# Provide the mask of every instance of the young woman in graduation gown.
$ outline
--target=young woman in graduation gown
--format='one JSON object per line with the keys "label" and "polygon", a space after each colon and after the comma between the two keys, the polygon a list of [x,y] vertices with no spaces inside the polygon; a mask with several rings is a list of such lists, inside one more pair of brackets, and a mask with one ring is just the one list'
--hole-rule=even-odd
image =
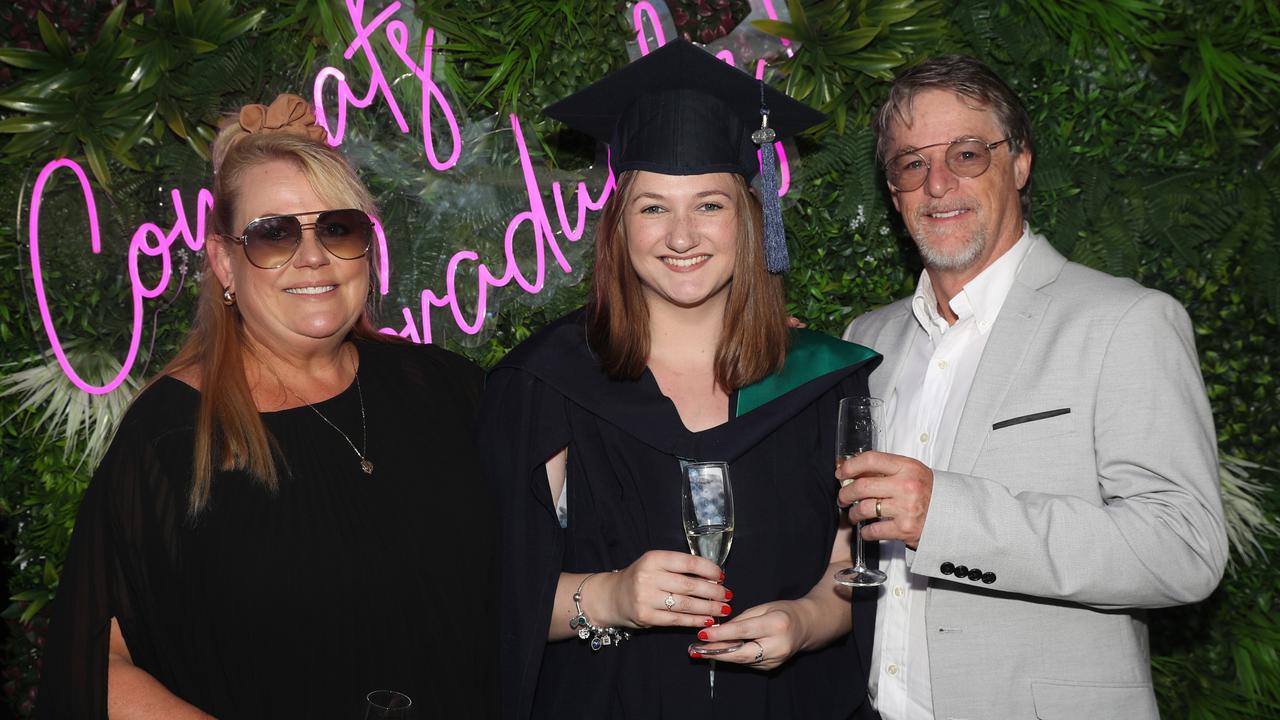
{"label": "young woman in graduation gown", "polygon": [[442,349],[391,341],[371,324],[378,251],[371,228],[373,202],[350,166],[325,140],[305,100],[284,94],[270,105],[245,106],[214,142],[214,202],[195,324],[178,356],[134,400],[85,494],[60,582],[45,653],[36,713],[40,718],[363,718],[369,692],[391,688],[412,698],[411,718],[490,717],[496,713],[492,625],[455,623],[459,611],[491,616],[497,595],[492,562],[497,532],[491,514],[465,512],[495,503],[484,491],[473,436],[482,380],[480,368]]}
{"label": "young woman in graduation gown", "polygon": [[[504,718],[851,718],[863,713],[874,606],[855,602],[832,582],[833,572],[848,564],[851,532],[836,513],[833,444],[838,399],[867,392],[867,375],[879,358],[872,351],[803,330],[787,331],[781,277],[768,271],[786,262],[762,248],[762,208],[747,182],[759,170],[750,132],[759,127],[762,85],[691,45],[676,41],[548,110],[548,114],[608,142],[618,183],[598,222],[590,303],[531,337],[494,368],[487,382],[481,425],[486,472],[499,488],[503,534],[502,691]],[[736,506],[735,538],[724,568],[690,554],[681,523],[681,461],[728,461]],[[763,89],[772,127],[781,135],[799,132],[822,116],[770,89]],[[709,662],[687,649],[698,641],[743,640],[742,648],[716,658],[713,697]]]}

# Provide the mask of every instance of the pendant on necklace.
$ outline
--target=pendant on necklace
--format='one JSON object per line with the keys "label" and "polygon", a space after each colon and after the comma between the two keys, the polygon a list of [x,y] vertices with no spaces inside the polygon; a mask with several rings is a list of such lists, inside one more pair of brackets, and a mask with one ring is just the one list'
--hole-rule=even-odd
{"label": "pendant on necklace", "polygon": [[361,458],[360,466],[363,472],[367,475],[372,475],[374,468],[373,463],[369,460],[365,458]]}

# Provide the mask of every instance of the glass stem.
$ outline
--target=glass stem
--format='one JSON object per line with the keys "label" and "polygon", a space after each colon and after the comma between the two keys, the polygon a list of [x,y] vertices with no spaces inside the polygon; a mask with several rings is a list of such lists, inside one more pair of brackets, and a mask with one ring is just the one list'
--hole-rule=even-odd
{"label": "glass stem", "polygon": [[855,559],[853,568],[855,572],[861,572],[867,569],[865,564],[863,550],[863,539],[861,533],[862,527],[865,521],[859,521],[855,526]]}

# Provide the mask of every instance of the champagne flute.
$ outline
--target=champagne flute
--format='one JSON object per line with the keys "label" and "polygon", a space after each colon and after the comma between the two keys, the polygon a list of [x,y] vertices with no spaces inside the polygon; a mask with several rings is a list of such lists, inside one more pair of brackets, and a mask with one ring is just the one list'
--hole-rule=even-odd
{"label": "champagne flute", "polygon": [[[836,441],[837,463],[869,450],[883,450],[884,416],[884,405],[881,399],[862,396],[843,398],[839,405]],[[886,580],[886,574],[865,564],[861,531],[862,522],[854,528],[855,540],[855,557],[853,566],[839,571],[833,576],[836,583],[851,587],[868,587],[882,585]]]}
{"label": "champagne flute", "polygon": [[[685,534],[691,553],[709,560],[723,567],[732,544],[734,532],[734,512],[732,487],[730,482],[728,464],[724,462],[683,462],[682,503],[682,515]],[[743,646],[743,641],[735,640],[703,644],[695,643],[689,646],[690,651],[695,651],[708,658],[735,651]],[[714,661],[711,661],[709,678],[712,698],[714,696]]]}
{"label": "champagne flute", "polygon": [[405,720],[409,718],[412,705],[412,698],[402,693],[391,690],[378,690],[369,693],[366,698],[365,720]]}

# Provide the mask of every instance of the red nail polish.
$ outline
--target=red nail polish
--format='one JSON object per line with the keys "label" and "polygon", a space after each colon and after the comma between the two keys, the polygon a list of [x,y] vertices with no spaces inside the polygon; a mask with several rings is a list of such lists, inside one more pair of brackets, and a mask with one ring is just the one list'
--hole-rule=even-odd
{"label": "red nail polish", "polygon": [[707,627],[713,626],[715,624],[715,620],[709,617],[704,620],[704,625]]}
{"label": "red nail polish", "polygon": [[694,659],[700,659],[703,655],[699,652],[695,651],[691,651],[690,653],[690,657]]}
{"label": "red nail polish", "polygon": [[728,605],[722,605],[721,614],[727,616],[731,611],[731,607]]}
{"label": "red nail polish", "polygon": [[725,594],[724,600],[727,601],[731,601],[733,597],[733,594],[731,590],[726,589]]}
{"label": "red nail polish", "polygon": [[722,571],[720,575],[719,582],[723,582],[725,579],[725,573]]}
{"label": "red nail polish", "polygon": [[700,640],[707,641],[709,640],[709,636],[706,631],[699,631],[697,635]]}

